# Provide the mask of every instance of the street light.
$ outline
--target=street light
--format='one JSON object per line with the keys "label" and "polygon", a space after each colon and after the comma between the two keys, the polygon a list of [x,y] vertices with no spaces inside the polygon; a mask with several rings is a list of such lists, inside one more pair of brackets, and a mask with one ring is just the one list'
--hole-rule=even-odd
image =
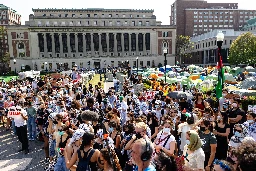
{"label": "street light", "polygon": [[16,59],[13,59],[13,61],[15,69],[15,76],[16,74]]}
{"label": "street light", "polygon": [[[218,53],[218,70],[219,68],[218,73],[219,77],[223,76],[222,75],[222,62],[221,49],[224,38],[224,34],[221,32],[219,32],[216,37],[217,39]],[[222,89],[223,87],[223,79],[221,84],[222,84],[221,87],[222,85]]]}
{"label": "street light", "polygon": [[165,69],[165,74],[164,72],[165,78],[165,84],[166,82],[166,68],[167,62],[166,58],[167,54],[167,48],[164,48],[163,51],[165,59],[164,61]]}
{"label": "street light", "polygon": [[136,61],[137,69],[137,76],[138,74],[138,57],[136,57]]}

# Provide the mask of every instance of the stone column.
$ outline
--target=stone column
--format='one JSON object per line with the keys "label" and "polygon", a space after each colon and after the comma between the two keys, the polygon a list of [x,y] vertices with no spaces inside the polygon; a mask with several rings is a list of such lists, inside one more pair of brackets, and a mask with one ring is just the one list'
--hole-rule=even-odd
{"label": "stone column", "polygon": [[55,48],[55,44],[54,33],[51,34],[52,38],[52,57],[56,57]]}
{"label": "stone column", "polygon": [[71,53],[70,40],[70,33],[67,33],[67,41],[68,53],[68,57],[71,57]]}
{"label": "stone column", "polygon": [[122,52],[122,56],[125,56],[124,45],[124,33],[121,33],[121,40]]}
{"label": "stone column", "polygon": [[107,56],[111,56],[109,54],[109,33],[106,33],[106,37],[107,49]]}
{"label": "stone column", "polygon": [[147,51],[146,50],[146,33],[144,33],[143,36],[143,53],[146,57],[147,52],[146,54]]}
{"label": "stone column", "polygon": [[84,57],[87,56],[86,47],[86,34],[87,33],[83,34],[83,53]]}
{"label": "stone column", "polygon": [[47,46],[47,42],[46,33],[44,33],[44,57],[48,57]]}
{"label": "stone column", "polygon": [[94,46],[93,37],[93,33],[91,33],[91,56],[95,56],[94,51]]}
{"label": "stone column", "polygon": [[63,52],[63,44],[62,37],[62,33],[58,34],[59,36],[60,52],[60,57],[64,57]]}
{"label": "stone column", "polygon": [[76,57],[79,57],[78,48],[78,33],[75,33],[75,47],[76,53]]}
{"label": "stone column", "polygon": [[99,33],[98,36],[99,34],[99,56],[102,56],[103,52],[102,54],[102,48],[101,39],[101,35],[103,34]]}
{"label": "stone column", "polygon": [[133,35],[128,33],[129,41],[129,55],[132,56],[132,50],[131,52],[132,48],[131,44],[132,46],[131,37]]}
{"label": "stone column", "polygon": [[112,33],[114,34],[114,55],[116,58],[117,54],[117,46],[116,33]]}
{"label": "stone column", "polygon": [[138,33],[134,33],[136,34],[136,55],[138,56],[139,55],[139,51],[138,40]]}

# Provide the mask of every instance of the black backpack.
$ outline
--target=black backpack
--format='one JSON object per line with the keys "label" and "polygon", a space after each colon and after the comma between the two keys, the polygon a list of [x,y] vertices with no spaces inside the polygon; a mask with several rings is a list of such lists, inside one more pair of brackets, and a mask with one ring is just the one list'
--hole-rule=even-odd
{"label": "black backpack", "polygon": [[92,157],[95,151],[94,149],[89,150],[88,152],[84,152],[84,157],[81,156],[81,152],[80,149],[77,151],[79,160],[76,170],[77,171],[91,171],[90,165],[89,165],[91,157]]}

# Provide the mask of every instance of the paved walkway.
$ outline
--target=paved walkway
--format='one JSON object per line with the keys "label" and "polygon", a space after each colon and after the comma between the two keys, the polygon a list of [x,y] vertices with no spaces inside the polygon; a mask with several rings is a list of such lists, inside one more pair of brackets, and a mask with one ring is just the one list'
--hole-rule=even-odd
{"label": "paved walkway", "polygon": [[114,87],[114,83],[112,82],[104,82],[104,92],[108,92],[108,91],[110,87]]}
{"label": "paved walkway", "polygon": [[29,150],[30,150],[29,154],[25,155],[24,152],[18,152],[19,149],[21,149],[21,144],[18,140],[17,137],[12,135],[10,131],[5,131],[1,124],[0,129],[0,171],[20,171],[24,170],[29,171],[44,171],[44,167],[46,166],[44,162],[45,155],[43,149],[42,151],[43,143],[38,141],[33,141],[29,142]]}

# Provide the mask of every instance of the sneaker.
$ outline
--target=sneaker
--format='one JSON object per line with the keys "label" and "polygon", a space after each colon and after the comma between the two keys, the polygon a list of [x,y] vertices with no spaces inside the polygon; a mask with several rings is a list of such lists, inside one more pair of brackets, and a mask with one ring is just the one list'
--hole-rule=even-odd
{"label": "sneaker", "polygon": [[32,137],[31,141],[35,141],[34,137],[33,139]]}
{"label": "sneaker", "polygon": [[27,139],[30,141],[32,141],[32,138]]}
{"label": "sneaker", "polygon": [[20,152],[24,151],[24,149],[20,149],[20,150],[17,151]]}

